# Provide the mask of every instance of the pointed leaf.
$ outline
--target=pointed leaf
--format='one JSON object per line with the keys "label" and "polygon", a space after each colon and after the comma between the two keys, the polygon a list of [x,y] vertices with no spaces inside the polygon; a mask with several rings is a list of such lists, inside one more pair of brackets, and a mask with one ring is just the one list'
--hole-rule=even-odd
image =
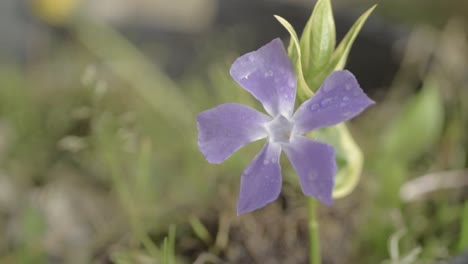
{"label": "pointed leaf", "polygon": [[296,63],[295,63],[298,59],[299,57],[298,50],[297,50],[294,38],[291,35],[290,39],[289,44],[287,49],[288,55],[291,61],[293,62],[295,68],[296,67],[297,67]]}
{"label": "pointed leaf", "polygon": [[332,64],[335,64],[334,69],[339,70],[343,69],[346,63],[349,52],[354,42],[362,27],[371,13],[375,9],[377,5],[375,5],[372,7],[358,18],[358,19],[353,25],[346,35],[340,43],[333,54]]}
{"label": "pointed leaf", "polygon": [[309,85],[312,91],[316,91],[320,86],[323,81],[331,72],[335,70],[339,70],[343,69],[345,65],[351,48],[357,35],[366,21],[369,16],[376,7],[375,5],[367,11],[362,15],[357,20],[340,43],[334,52],[328,64],[319,72],[312,76],[307,76],[306,81]]}
{"label": "pointed leaf", "polygon": [[311,133],[311,137],[319,141],[328,143],[334,146],[336,153],[336,158],[338,169],[335,180],[335,184],[333,192],[333,198],[341,198],[352,192],[356,186],[361,176],[363,164],[363,155],[357,144],[354,140],[345,124],[342,123],[338,125],[317,130]]}
{"label": "pointed leaf", "polygon": [[300,43],[302,54],[302,63],[303,69],[307,78],[314,75],[327,65],[334,51],[336,38],[335,33],[335,25],[330,0],[319,0],[315,6],[311,16],[307,23],[301,36]]}
{"label": "pointed leaf", "polygon": [[301,62],[301,51],[298,38],[296,33],[294,29],[290,23],[282,17],[275,15],[274,17],[282,24],[289,33],[291,37],[291,41],[288,48],[288,52],[294,66],[297,76],[297,85],[298,87],[297,94],[301,100],[304,100],[311,97],[313,94],[306,82],[304,78],[303,70]]}

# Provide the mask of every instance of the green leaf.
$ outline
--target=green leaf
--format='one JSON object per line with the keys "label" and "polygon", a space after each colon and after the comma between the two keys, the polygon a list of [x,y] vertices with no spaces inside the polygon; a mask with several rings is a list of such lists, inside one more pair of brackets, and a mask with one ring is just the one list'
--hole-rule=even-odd
{"label": "green leaf", "polygon": [[335,186],[333,192],[333,198],[341,198],[349,194],[356,186],[362,173],[363,161],[363,155],[360,149],[354,140],[345,124],[342,123],[335,126],[325,128],[312,132],[312,137],[320,141],[328,143],[334,146],[336,153],[336,157],[338,168],[335,180]]}
{"label": "green leaf", "polygon": [[164,264],[168,264],[169,262],[169,251],[168,238],[167,236],[163,238],[162,255],[161,263]]}
{"label": "green leaf", "polygon": [[171,224],[169,228],[168,239],[168,252],[167,256],[168,264],[175,264],[175,244],[176,226],[172,224]]}
{"label": "green leaf", "polygon": [[461,227],[460,238],[458,246],[458,250],[459,252],[463,252],[468,249],[468,202],[465,202],[461,220]]}
{"label": "green leaf", "polygon": [[[294,64],[295,70],[297,66],[296,63],[297,61],[300,57],[298,53],[297,46],[296,47],[297,39],[295,40],[291,35],[290,39],[289,44],[287,49],[288,55],[290,59],[295,65]],[[297,74],[297,69],[296,72]]]}
{"label": "green leaf", "polygon": [[318,89],[324,80],[331,72],[335,70],[339,70],[343,69],[345,65],[351,48],[359,32],[369,16],[376,7],[375,5],[361,15],[351,28],[332,54],[331,59],[327,65],[319,72],[312,76],[307,75],[306,81],[309,85],[309,86],[314,92]]}
{"label": "green leaf", "polygon": [[336,37],[335,34],[335,25],[330,0],[319,0],[316,5],[309,20],[308,21],[301,36],[300,43],[302,54],[302,64],[306,79],[307,79],[321,71],[328,63],[332,55],[335,48]]}
{"label": "green leaf", "polygon": [[423,88],[418,94],[407,102],[402,111],[384,135],[382,147],[383,153],[388,158],[397,160],[401,162],[406,162],[418,157],[434,145],[439,138],[442,131],[443,125],[444,109],[443,102],[438,90],[438,83],[433,79],[429,79],[424,82]]}
{"label": "green leaf", "polygon": [[208,230],[198,217],[192,216],[189,218],[189,222],[196,236],[206,244],[206,245],[210,245],[213,240]]}
{"label": "green leaf", "polygon": [[345,65],[351,48],[354,42],[362,27],[372,12],[376,7],[375,5],[372,7],[358,18],[358,19],[353,25],[346,35],[340,43],[333,54],[332,60],[332,64],[334,64],[334,70],[339,70],[343,69]]}
{"label": "green leaf", "polygon": [[290,23],[282,17],[275,15],[274,17],[282,24],[289,33],[291,37],[291,40],[288,49],[289,56],[293,63],[294,68],[297,76],[298,96],[301,100],[305,100],[309,98],[313,95],[304,78],[303,70],[301,60],[301,50],[296,32]]}

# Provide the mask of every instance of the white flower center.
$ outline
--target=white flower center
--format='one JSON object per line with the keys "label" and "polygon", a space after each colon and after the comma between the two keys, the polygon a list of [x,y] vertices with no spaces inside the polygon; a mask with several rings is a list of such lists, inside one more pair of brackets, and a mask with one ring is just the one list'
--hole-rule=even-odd
{"label": "white flower center", "polygon": [[266,129],[269,135],[269,138],[271,142],[285,143],[289,143],[292,133],[295,124],[282,115],[277,115],[274,119],[266,124]]}

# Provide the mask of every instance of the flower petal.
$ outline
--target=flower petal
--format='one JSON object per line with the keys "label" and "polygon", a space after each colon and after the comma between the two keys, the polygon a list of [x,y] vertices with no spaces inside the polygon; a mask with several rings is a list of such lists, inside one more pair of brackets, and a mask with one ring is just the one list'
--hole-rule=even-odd
{"label": "flower petal", "polygon": [[241,184],[237,210],[238,215],[250,212],[264,206],[277,199],[280,193],[282,183],[280,161],[281,146],[278,144],[267,142],[261,151],[248,166],[241,177]]}
{"label": "flower petal", "polygon": [[302,136],[295,136],[290,143],[284,145],[284,150],[294,168],[299,176],[302,190],[306,195],[315,197],[322,202],[329,205],[333,204],[332,194],[335,176],[337,169],[335,158],[335,151],[332,146],[312,140]]}
{"label": "flower petal", "polygon": [[334,71],[329,75],[315,95],[300,106],[293,117],[296,127],[296,133],[302,134],[310,131],[314,129],[330,126],[346,121],[356,116],[369,106],[375,103],[363,92],[356,79],[352,73],[346,70]]}
{"label": "flower petal", "polygon": [[231,76],[244,88],[263,104],[264,108],[270,115],[275,116],[279,114],[290,117],[294,109],[294,104],[296,93],[296,79],[293,67],[291,63],[281,40],[277,38],[255,51],[246,54],[238,58],[232,65],[230,71]]}
{"label": "flower petal", "polygon": [[267,133],[262,123],[270,121],[270,117],[261,113],[256,110],[244,105],[233,103],[229,103],[220,105],[216,107],[202,112],[197,116],[198,138],[198,145],[200,150],[210,163],[220,163],[224,161],[236,151],[246,144],[253,141],[266,137]]}

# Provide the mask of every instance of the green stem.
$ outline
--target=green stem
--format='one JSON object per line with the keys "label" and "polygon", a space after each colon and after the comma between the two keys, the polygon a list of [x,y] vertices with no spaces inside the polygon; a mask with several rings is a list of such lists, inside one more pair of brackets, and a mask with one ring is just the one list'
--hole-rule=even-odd
{"label": "green stem", "polygon": [[316,200],[312,198],[308,198],[307,204],[308,210],[308,228],[310,244],[309,252],[310,254],[310,264],[321,264],[320,240],[319,227],[317,217],[317,209],[318,205]]}

